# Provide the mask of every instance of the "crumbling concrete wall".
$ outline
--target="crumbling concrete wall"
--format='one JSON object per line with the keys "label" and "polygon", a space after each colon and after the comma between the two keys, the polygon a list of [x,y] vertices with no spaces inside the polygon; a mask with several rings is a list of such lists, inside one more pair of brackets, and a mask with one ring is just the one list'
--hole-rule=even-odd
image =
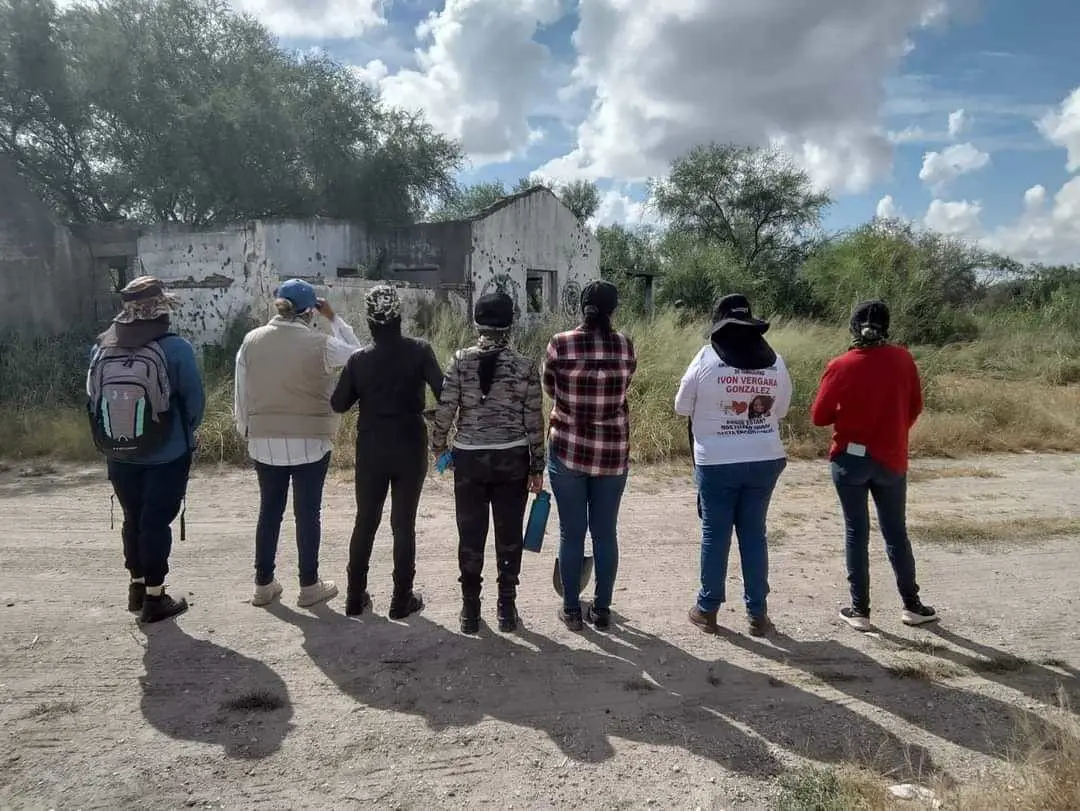
{"label": "crumbling concrete wall", "polygon": [[519,195],[472,223],[471,278],[475,298],[499,288],[513,296],[520,312],[528,317],[530,310],[527,295],[531,277],[543,280],[543,288],[538,297],[540,308],[533,315],[540,318],[554,314],[575,318],[579,313],[580,294],[585,285],[599,277],[599,241],[550,190],[541,189]]}
{"label": "crumbling concrete wall", "polygon": [[213,232],[176,233],[166,227],[150,229],[138,239],[138,255],[144,272],[162,279],[181,301],[174,319],[175,328],[199,346],[223,343],[236,324],[265,319],[269,296],[264,246],[261,231],[256,222],[242,226]]}
{"label": "crumbling concrete wall", "polygon": [[25,334],[56,334],[97,328],[107,314],[98,310],[103,306],[91,256],[87,246],[73,235],[36,196],[8,158],[0,155],[0,331],[16,329]]}

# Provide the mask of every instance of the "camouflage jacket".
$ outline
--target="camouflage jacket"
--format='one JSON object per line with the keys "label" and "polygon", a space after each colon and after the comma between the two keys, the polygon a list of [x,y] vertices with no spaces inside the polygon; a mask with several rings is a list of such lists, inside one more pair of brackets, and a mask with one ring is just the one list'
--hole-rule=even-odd
{"label": "camouflage jacket", "polygon": [[[450,431],[456,420],[456,431],[452,445],[466,449],[482,449],[527,446],[530,452],[530,472],[543,473],[545,463],[542,392],[538,364],[508,347],[494,350],[474,346],[457,353],[447,369],[443,391],[436,411],[431,439],[433,453],[439,454],[448,447]],[[491,351],[499,351],[492,386],[487,398],[482,397],[479,378],[480,357]]]}

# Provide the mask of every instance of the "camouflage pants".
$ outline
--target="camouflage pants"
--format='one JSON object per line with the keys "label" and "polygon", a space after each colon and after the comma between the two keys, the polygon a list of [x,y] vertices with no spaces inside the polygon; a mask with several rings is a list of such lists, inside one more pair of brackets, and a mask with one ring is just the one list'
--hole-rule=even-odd
{"label": "camouflage pants", "polygon": [[519,580],[523,547],[523,525],[528,496],[529,452],[527,448],[514,448],[505,450],[454,451],[456,517],[458,526],[460,579],[464,599],[476,599],[480,597],[489,518],[493,518],[498,577],[499,597],[513,599]]}

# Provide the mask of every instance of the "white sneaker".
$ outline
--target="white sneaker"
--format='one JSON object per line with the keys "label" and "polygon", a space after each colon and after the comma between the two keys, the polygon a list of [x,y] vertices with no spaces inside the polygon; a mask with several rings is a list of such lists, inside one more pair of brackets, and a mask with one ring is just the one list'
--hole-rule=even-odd
{"label": "white sneaker", "polygon": [[850,607],[841,608],[839,615],[847,624],[857,631],[865,633],[871,631],[872,627],[869,616]]}
{"label": "white sneaker", "polygon": [[903,609],[902,616],[902,621],[905,625],[912,626],[918,626],[938,621],[939,617],[934,608],[930,606],[923,605],[920,601]]}
{"label": "white sneaker", "polygon": [[256,585],[251,602],[253,606],[260,607],[267,606],[275,600],[280,597],[283,591],[283,587],[278,581],[274,580],[270,584],[262,585]]}
{"label": "white sneaker", "polygon": [[323,581],[321,580],[312,585],[301,588],[297,601],[298,607],[310,607],[330,600],[338,595],[339,589],[333,581]]}

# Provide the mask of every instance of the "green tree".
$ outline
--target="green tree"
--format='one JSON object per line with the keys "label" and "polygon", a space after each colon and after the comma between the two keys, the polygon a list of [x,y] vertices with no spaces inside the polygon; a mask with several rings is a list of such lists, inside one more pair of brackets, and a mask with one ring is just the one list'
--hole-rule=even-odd
{"label": "green tree", "polygon": [[459,146],[436,134],[421,118],[388,108],[343,66],[324,56],[298,56],[284,52],[266,29],[247,16],[236,14],[224,0],[103,0],[58,13],[51,0],[0,0],[0,87],[0,145],[64,218],[82,222],[124,217],[205,225],[268,216],[322,216],[358,219],[378,228],[412,221],[435,199],[450,194],[461,157]]}
{"label": "green tree", "polygon": [[561,186],[555,191],[562,201],[575,215],[580,223],[584,224],[596,214],[600,205],[600,193],[595,183],[583,180],[577,180]]}
{"label": "green tree", "polygon": [[908,343],[941,344],[974,338],[978,330],[970,312],[983,294],[980,272],[999,263],[999,258],[961,240],[928,231],[919,231],[906,223],[894,221],[875,221],[841,236],[821,248],[805,263],[804,274],[828,318],[845,324],[854,303],[871,298],[881,298],[891,306],[895,336]]}
{"label": "green tree", "polygon": [[464,219],[477,215],[486,208],[510,195],[502,181],[495,180],[457,187],[452,194],[434,211],[428,216],[430,220],[436,222]]}
{"label": "green tree", "polygon": [[658,252],[657,235],[649,229],[632,230],[622,225],[611,225],[596,228],[596,235],[600,245],[600,271],[603,278],[615,284],[620,290],[621,306],[629,311],[639,313],[644,311],[644,282],[635,274],[644,273],[656,275],[660,272],[660,257]]}

